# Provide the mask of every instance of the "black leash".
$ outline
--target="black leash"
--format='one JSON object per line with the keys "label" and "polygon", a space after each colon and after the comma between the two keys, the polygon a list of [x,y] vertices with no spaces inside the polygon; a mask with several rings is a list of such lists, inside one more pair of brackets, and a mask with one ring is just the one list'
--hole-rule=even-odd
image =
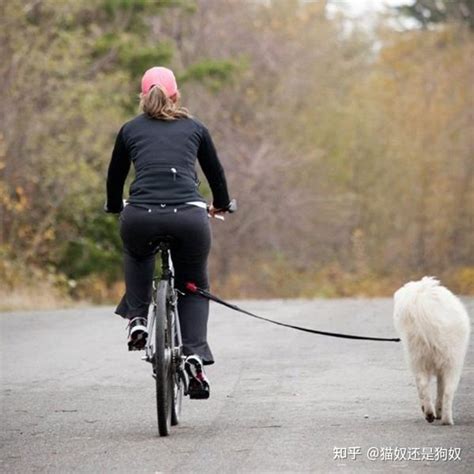
{"label": "black leash", "polygon": [[327,336],[340,338],[360,340],[385,341],[390,342],[400,342],[400,338],[382,338],[363,336],[352,335],[320,331],[308,328],[297,326],[276,321],[257,315],[240,308],[237,306],[229,303],[213,295],[207,291],[198,287],[193,283],[187,283],[186,286],[187,291],[192,294],[196,294],[232,309],[257,319],[269,322],[277,325],[294,329],[305,332]]}

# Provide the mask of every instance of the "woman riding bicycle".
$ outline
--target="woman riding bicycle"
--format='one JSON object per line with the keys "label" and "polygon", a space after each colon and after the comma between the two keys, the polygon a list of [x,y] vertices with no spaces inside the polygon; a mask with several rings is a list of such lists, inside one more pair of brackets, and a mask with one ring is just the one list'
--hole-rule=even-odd
{"label": "woman riding bicycle", "polygon": [[[117,136],[108,171],[106,212],[120,213],[120,234],[123,242],[126,291],[115,312],[129,321],[128,350],[140,350],[144,348],[147,336],[147,318],[151,297],[154,271],[156,238],[164,235],[173,237],[171,252],[175,273],[175,286],[181,293],[178,299],[178,311],[182,333],[184,353],[201,390],[209,393],[209,385],[202,366],[215,363],[207,341],[207,328],[209,309],[209,300],[185,292],[186,282],[193,282],[203,288],[209,288],[207,262],[211,241],[207,204],[198,190],[199,184],[194,164],[198,161],[209,183],[213,196],[213,203],[208,211],[212,215],[226,211],[230,203],[224,172],[207,128],[179,104],[180,95],[173,72],[165,67],[153,67],[145,72],[141,82],[141,104],[142,113],[122,126]],[[137,175],[131,185],[127,207],[123,207],[123,188],[132,161]]]}

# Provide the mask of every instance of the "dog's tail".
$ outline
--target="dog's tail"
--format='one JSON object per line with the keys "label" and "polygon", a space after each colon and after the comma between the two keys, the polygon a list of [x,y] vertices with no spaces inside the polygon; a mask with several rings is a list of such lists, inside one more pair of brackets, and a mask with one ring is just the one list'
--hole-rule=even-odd
{"label": "dog's tail", "polygon": [[428,346],[439,346],[438,342],[442,332],[442,330],[439,325],[439,321],[436,317],[437,310],[435,301],[430,296],[429,291],[438,285],[431,281],[421,282],[425,284],[419,288],[419,292],[414,303],[415,307],[414,322],[418,330],[420,336]]}
{"label": "dog's tail", "polygon": [[411,322],[410,326],[414,329],[415,333],[410,332],[410,334],[415,335],[423,341],[427,346],[437,346],[442,329],[436,316],[437,310],[436,301],[432,296],[441,283],[434,277],[426,276],[417,282],[412,282],[404,287],[400,295],[401,300],[400,305],[404,319]]}
{"label": "dog's tail", "polygon": [[420,281],[420,290],[428,290],[432,288],[440,286],[440,282],[436,277],[432,276],[424,276]]}

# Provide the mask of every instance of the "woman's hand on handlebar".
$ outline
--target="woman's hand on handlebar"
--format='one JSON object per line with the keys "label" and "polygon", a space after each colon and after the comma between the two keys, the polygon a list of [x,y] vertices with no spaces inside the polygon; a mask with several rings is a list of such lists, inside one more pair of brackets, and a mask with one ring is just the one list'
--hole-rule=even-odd
{"label": "woman's hand on handlebar", "polygon": [[223,220],[224,218],[221,214],[227,213],[231,213],[236,212],[237,208],[237,204],[235,199],[232,199],[230,203],[224,208],[215,208],[212,203],[208,207],[208,213],[211,217],[218,218]]}
{"label": "woman's hand on handlebar", "polygon": [[107,201],[104,203],[103,210],[106,213],[119,215],[128,204],[127,200],[123,199],[125,200],[122,200],[122,208],[120,209],[109,209]]}
{"label": "woman's hand on handlebar", "polygon": [[222,214],[226,212],[226,210],[225,209],[221,209],[215,208],[211,203],[208,208],[208,212],[211,217],[216,217],[218,214]]}

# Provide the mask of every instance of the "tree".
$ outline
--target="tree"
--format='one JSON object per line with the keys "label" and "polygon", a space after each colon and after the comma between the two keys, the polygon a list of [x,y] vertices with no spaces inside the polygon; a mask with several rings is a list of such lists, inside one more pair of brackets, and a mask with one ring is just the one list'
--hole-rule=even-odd
{"label": "tree", "polygon": [[415,19],[425,28],[433,24],[444,23],[448,21],[459,21],[467,24],[471,31],[474,31],[474,0],[415,0],[413,4],[395,7],[398,11],[404,15]]}

